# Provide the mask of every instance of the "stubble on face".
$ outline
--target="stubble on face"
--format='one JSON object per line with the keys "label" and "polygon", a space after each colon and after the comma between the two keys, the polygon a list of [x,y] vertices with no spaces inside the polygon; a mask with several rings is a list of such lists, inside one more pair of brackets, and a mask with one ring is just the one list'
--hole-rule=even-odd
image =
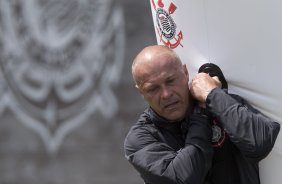
{"label": "stubble on face", "polygon": [[147,50],[139,56],[132,67],[133,71],[133,75],[139,90],[151,107],[161,116],[171,121],[178,121],[184,117],[188,108],[189,99],[188,76],[188,72],[186,68],[180,61],[178,57],[172,52],[166,48],[160,47],[162,48],[153,48],[153,50]]}

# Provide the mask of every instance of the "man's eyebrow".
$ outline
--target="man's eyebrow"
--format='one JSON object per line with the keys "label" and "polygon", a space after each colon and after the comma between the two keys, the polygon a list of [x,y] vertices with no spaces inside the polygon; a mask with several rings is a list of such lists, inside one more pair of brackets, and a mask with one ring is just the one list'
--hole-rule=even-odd
{"label": "man's eyebrow", "polygon": [[144,83],[142,87],[145,88],[151,88],[157,86],[157,85],[149,83]]}
{"label": "man's eyebrow", "polygon": [[167,79],[170,78],[176,77],[178,74],[179,73],[172,73],[168,75],[167,78]]}

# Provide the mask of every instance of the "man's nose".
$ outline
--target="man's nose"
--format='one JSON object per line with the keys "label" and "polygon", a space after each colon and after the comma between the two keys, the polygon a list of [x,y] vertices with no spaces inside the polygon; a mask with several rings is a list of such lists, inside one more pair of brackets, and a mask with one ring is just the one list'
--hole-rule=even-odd
{"label": "man's nose", "polygon": [[163,89],[162,90],[161,94],[162,98],[167,99],[165,98],[169,98],[172,94],[172,92],[170,88],[165,86],[161,88]]}

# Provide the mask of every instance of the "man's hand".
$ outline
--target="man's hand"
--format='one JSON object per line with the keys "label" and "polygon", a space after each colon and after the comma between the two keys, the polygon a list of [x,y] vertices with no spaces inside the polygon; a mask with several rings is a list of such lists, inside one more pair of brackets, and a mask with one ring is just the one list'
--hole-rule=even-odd
{"label": "man's hand", "polygon": [[205,105],[206,99],[211,90],[217,87],[221,87],[221,84],[218,78],[219,77],[210,77],[209,74],[203,73],[198,73],[192,80],[192,82],[190,87],[190,91],[193,97],[199,102],[200,106],[203,106],[204,103]]}

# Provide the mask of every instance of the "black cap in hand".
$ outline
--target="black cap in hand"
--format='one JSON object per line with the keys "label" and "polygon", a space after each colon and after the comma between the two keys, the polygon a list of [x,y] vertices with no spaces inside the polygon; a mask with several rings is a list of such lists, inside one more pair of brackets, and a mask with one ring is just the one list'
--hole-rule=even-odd
{"label": "black cap in hand", "polygon": [[222,89],[228,89],[228,85],[224,76],[221,70],[216,64],[211,63],[207,63],[205,64],[204,64],[199,68],[198,73],[206,73],[210,75],[212,77],[217,76],[220,81],[222,85]]}

